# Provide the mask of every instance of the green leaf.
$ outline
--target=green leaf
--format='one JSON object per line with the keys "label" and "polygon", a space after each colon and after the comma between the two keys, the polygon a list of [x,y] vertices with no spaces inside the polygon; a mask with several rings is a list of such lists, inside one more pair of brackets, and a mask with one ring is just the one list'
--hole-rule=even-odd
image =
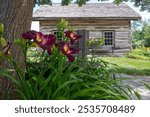
{"label": "green leaf", "polygon": [[61,19],[60,23],[58,23],[56,27],[57,27],[58,31],[64,31],[64,28],[65,30],[68,26],[68,21],[64,20],[66,19]]}
{"label": "green leaf", "polygon": [[18,38],[14,40],[14,44],[18,45],[22,47],[26,46],[26,41],[27,40]]}
{"label": "green leaf", "polygon": [[57,95],[61,95],[58,93],[62,92],[62,89],[67,87],[68,85],[72,83],[77,82],[76,80],[70,80],[72,81],[67,81],[60,85],[55,91],[52,95],[52,99],[55,99]]}
{"label": "green leaf", "polygon": [[150,85],[146,83],[143,84],[150,90]]}

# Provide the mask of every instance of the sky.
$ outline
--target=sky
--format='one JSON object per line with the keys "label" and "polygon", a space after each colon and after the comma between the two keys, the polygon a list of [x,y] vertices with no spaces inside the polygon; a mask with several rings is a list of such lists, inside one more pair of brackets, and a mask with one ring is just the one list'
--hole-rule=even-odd
{"label": "sky", "polygon": [[[129,2],[124,2],[127,4],[134,10],[142,16],[142,20],[146,20],[150,19],[150,12],[144,11],[140,11],[140,8],[134,7],[133,3],[134,4],[135,3]],[[39,31],[39,23],[37,22],[32,22],[31,30],[32,28],[32,30],[36,30]],[[90,0],[89,4],[90,3],[105,3],[103,2],[98,2],[98,0]],[[52,0],[54,4],[55,3],[59,3],[62,1],[60,0]],[[107,1],[104,2],[110,3],[114,1],[112,0],[109,0]],[[37,5],[34,9],[35,12],[39,7]]]}

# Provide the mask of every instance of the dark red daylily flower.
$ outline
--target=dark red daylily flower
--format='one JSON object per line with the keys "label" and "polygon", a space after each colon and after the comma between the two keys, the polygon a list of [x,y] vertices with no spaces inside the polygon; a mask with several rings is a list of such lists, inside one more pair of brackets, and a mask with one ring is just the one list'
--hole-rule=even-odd
{"label": "dark red daylily flower", "polygon": [[10,53],[10,51],[9,51],[12,43],[8,42],[7,41],[7,45],[3,47],[2,51],[5,55],[9,55]]}
{"label": "dark red daylily flower", "polygon": [[76,54],[78,51],[78,49],[72,48],[70,48],[69,44],[64,41],[63,40],[60,44],[60,51],[67,56],[68,60],[71,62],[75,61],[74,60],[74,56],[71,54]]}
{"label": "dark red daylily flower", "polygon": [[66,31],[65,34],[66,36],[70,38],[71,43],[72,45],[75,41],[76,40],[80,38],[81,38],[81,36],[74,33],[75,32],[70,31]]}
{"label": "dark red daylily flower", "polygon": [[47,35],[44,35],[40,33],[37,33],[36,36],[35,41],[42,49],[47,50],[50,55],[51,53],[51,49],[53,44],[54,46],[56,39],[56,37],[55,36],[51,34]]}
{"label": "dark red daylily flower", "polygon": [[35,43],[40,47],[45,50],[47,50],[47,51],[50,55],[54,44],[55,46],[55,47],[59,49],[64,55],[66,55],[69,61],[72,62],[76,59],[74,57],[72,54],[76,54],[79,50],[75,48],[71,48],[70,45],[71,43],[72,45],[75,41],[76,40],[80,38],[82,36],[80,36],[76,34],[71,31],[67,31],[66,30],[65,35],[70,38],[70,42],[71,42],[70,44],[65,41],[60,41],[56,42],[56,38],[55,35],[51,34],[47,35],[45,35],[40,32],[35,31],[31,30],[32,31],[28,31],[27,33],[22,34],[22,38],[26,39],[31,40],[33,39],[34,43]]}
{"label": "dark red daylily flower", "polygon": [[22,34],[22,38],[32,40],[30,39],[35,39],[36,35],[37,32],[33,30],[32,30],[30,31],[29,31],[25,33]]}
{"label": "dark red daylily flower", "polygon": [[51,49],[53,44],[55,44],[56,38],[55,36],[51,34],[47,35],[45,35],[40,32],[35,31],[31,30],[31,31],[26,32],[28,33],[23,33],[22,36],[22,38],[27,39],[31,39],[29,40],[33,39],[35,43],[43,49],[48,51],[49,54],[51,54]]}
{"label": "dark red daylily flower", "polygon": [[[50,34],[48,35],[43,35],[41,38],[41,42],[39,43],[43,45],[40,45],[44,47],[43,48],[47,46],[51,46],[55,43],[56,39],[54,35]],[[37,38],[36,39],[37,41]]]}

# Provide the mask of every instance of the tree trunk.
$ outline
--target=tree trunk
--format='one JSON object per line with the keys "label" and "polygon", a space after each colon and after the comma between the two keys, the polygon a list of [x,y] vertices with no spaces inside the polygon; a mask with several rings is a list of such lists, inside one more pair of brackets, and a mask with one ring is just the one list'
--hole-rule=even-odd
{"label": "tree trunk", "polygon": [[[30,30],[32,18],[32,14],[33,10],[34,0],[0,0],[0,22],[4,24],[5,28],[3,35],[3,36],[7,41],[12,42],[13,42],[15,38],[19,38],[22,33],[27,31]],[[11,49],[11,53],[14,57],[17,63],[18,62],[21,66],[23,69],[24,65],[24,58],[23,54],[19,48],[13,45],[12,45]],[[4,99],[5,98],[4,95],[8,88],[10,84],[6,79],[1,77],[0,80],[0,99]],[[6,68],[10,67],[10,65],[3,61],[3,63],[0,63],[0,67]]]}

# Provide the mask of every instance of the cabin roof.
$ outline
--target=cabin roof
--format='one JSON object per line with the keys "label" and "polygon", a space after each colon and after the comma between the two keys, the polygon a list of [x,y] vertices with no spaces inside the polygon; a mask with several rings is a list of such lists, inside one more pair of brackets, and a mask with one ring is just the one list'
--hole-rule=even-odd
{"label": "cabin roof", "polygon": [[51,5],[53,6],[47,5],[41,5],[39,9],[33,13],[33,21],[47,20],[54,19],[59,19],[63,18],[68,19],[75,19],[79,18],[84,19],[88,18],[88,19],[92,18],[91,19],[95,18],[96,19],[124,19],[137,20],[141,19],[141,16],[126,4],[124,3],[120,3],[122,4],[117,5],[113,3],[87,3],[87,4],[80,7],[76,4],[71,4],[67,6],[62,6],[61,4],[55,3]]}

